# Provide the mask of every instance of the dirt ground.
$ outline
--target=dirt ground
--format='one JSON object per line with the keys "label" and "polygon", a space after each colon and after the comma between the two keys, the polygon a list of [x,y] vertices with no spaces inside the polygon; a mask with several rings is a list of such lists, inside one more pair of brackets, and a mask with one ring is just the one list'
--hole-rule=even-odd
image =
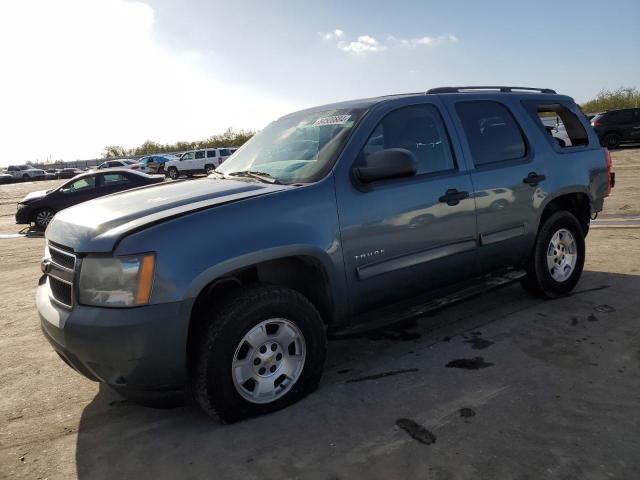
{"label": "dirt ground", "polygon": [[2,237],[19,231],[13,220],[17,201],[28,191],[51,188],[62,181],[0,185],[0,478],[36,479],[195,478],[411,478],[450,479],[459,478],[568,479],[637,478],[640,471],[640,256],[640,226],[633,216],[640,214],[640,149],[627,148],[612,153],[618,184],[587,239],[587,261],[583,276],[573,295],[553,301],[536,300],[513,285],[425,317],[416,322],[355,339],[331,341],[325,375],[317,392],[284,411],[225,427],[190,405],[172,410],[147,409],[123,400],[115,393],[76,374],[58,358],[41,334],[33,301],[44,243],[42,238]]}

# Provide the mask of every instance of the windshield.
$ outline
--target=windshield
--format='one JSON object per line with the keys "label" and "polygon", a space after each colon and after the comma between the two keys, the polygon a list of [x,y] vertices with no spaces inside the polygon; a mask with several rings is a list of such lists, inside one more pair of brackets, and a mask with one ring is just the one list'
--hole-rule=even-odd
{"label": "windshield", "polygon": [[266,128],[253,137],[220,166],[216,170],[224,175],[233,176],[243,172],[250,172],[273,178],[279,183],[305,183],[315,181],[323,177],[330,169],[354,126],[364,113],[364,109],[342,109],[311,113],[307,112],[294,113],[269,124]]}

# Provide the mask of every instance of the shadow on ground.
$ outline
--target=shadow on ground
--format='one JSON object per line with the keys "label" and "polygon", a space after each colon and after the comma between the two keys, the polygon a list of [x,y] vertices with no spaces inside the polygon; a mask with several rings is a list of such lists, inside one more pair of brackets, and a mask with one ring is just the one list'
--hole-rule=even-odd
{"label": "shadow on ground", "polygon": [[[79,426],[76,460],[80,479],[119,478],[479,478],[628,478],[627,473],[639,470],[640,432],[640,326],[636,320],[640,305],[640,276],[585,272],[573,295],[547,302],[532,298],[513,285],[406,324],[353,339],[330,341],[325,377],[318,391],[284,411],[226,426],[212,420],[191,405],[171,410],[154,410],[129,403],[104,386],[84,411]],[[467,363],[485,368],[459,368]]]}

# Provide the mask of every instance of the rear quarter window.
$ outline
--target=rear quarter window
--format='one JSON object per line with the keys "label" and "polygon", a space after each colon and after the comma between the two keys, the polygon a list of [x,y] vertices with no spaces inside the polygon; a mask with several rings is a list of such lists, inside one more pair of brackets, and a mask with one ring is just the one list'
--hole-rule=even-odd
{"label": "rear quarter window", "polygon": [[587,146],[589,142],[587,132],[577,115],[566,106],[560,103],[552,102],[543,102],[535,100],[522,101],[523,105],[547,136],[554,147],[561,149],[580,146]]}

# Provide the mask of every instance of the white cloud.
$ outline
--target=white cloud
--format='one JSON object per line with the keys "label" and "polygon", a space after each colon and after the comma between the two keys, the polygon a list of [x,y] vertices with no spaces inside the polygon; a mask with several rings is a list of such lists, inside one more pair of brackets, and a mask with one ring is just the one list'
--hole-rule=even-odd
{"label": "white cloud", "polygon": [[399,47],[408,48],[415,48],[425,46],[429,47],[439,45],[445,43],[454,43],[458,42],[458,38],[456,36],[449,34],[444,35],[435,36],[426,36],[409,39],[400,39],[390,36],[389,40]]}
{"label": "white cloud", "polygon": [[344,51],[361,55],[369,53],[374,53],[383,51],[387,49],[387,47],[379,43],[374,37],[367,35],[360,35],[356,41],[346,42],[338,42],[338,48]]}
{"label": "white cloud", "polygon": [[340,29],[333,29],[335,30],[329,32],[323,33],[319,33],[320,36],[325,40],[339,39],[343,37],[344,35],[344,31]]}
{"label": "white cloud", "polygon": [[223,131],[229,126],[240,128],[262,128],[268,121],[298,107],[258,91],[251,91],[226,81],[219,73],[209,71],[204,63],[211,57],[199,53],[163,49],[154,38],[155,13],[151,7],[143,3],[118,0],[89,1],[85,0],[20,0],[9,2],[0,0],[0,61],[3,68],[0,77],[0,136],[4,141],[0,164],[21,163],[29,160],[93,158],[100,155],[104,146],[112,144],[134,147],[149,139],[161,142],[201,139]]}
{"label": "white cloud", "polygon": [[[421,47],[431,47],[447,43],[454,43],[458,42],[458,38],[454,35],[450,34],[435,36],[426,36],[408,39],[398,38],[392,35],[388,35],[384,44],[372,36],[368,35],[362,35],[353,41],[347,41],[341,40],[336,43],[337,48],[345,52],[361,55],[382,52],[392,48],[402,48],[413,49]],[[324,40],[334,40],[344,37],[344,32],[340,30],[323,34],[320,34]],[[338,36],[337,32],[340,32]]]}

